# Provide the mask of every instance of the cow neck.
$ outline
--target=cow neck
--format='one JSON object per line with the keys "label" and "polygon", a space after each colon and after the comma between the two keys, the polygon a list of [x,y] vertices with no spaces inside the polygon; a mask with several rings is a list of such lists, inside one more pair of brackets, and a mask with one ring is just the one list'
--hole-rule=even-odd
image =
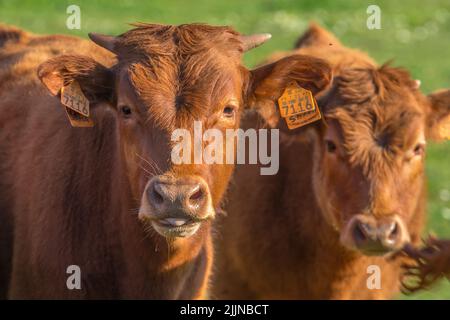
{"label": "cow neck", "polygon": [[[308,139],[290,140],[286,142],[280,141],[280,170],[278,174],[282,177],[280,180],[280,187],[283,190],[280,196],[280,205],[286,204],[284,212],[286,212],[289,221],[288,226],[294,230],[290,231],[301,235],[304,241],[314,247],[313,251],[320,251],[333,252],[338,256],[347,256],[349,261],[356,259],[359,255],[352,252],[341,245],[339,241],[339,232],[334,229],[326,220],[315,195],[313,185],[313,153],[314,143]],[[293,201],[299,203],[298,207],[291,205]]]}

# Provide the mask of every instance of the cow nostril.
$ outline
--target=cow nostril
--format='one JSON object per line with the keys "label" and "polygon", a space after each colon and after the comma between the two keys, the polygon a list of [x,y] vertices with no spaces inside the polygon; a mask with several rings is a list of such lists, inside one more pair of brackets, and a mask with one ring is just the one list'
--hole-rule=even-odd
{"label": "cow nostril", "polygon": [[158,204],[160,204],[164,202],[164,199],[162,195],[155,189],[154,188],[152,192],[153,198],[153,200]]}
{"label": "cow nostril", "polygon": [[356,241],[362,241],[360,242],[367,240],[367,237],[365,232],[364,231],[361,223],[357,223],[355,228],[354,229],[353,234]]}
{"label": "cow nostril", "polygon": [[395,222],[393,222],[389,227],[388,234],[387,236],[388,240],[395,240],[397,237],[399,233],[399,228],[397,223]]}

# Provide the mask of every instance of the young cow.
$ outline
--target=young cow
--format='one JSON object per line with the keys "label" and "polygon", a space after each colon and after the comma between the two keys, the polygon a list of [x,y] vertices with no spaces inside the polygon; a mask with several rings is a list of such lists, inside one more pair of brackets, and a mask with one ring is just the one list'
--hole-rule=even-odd
{"label": "young cow", "polygon": [[[178,127],[192,132],[194,120],[201,122],[203,128],[238,128],[241,113],[262,101],[275,101],[290,81],[294,81],[316,92],[328,84],[331,77],[329,66],[321,60],[304,56],[293,56],[252,71],[241,66],[242,53],[266,41],[268,35],[242,36],[230,28],[195,24],[175,26],[169,25],[141,24],[117,37],[90,34],[91,38],[99,47],[85,40],[64,36],[35,36],[13,28],[0,28],[0,190],[1,237],[0,286],[2,296],[12,298],[119,298],[188,299],[205,297],[212,258],[210,232],[211,220],[215,217],[232,171],[233,165],[217,164],[175,164],[171,162],[172,132]],[[72,128],[60,100],[62,87],[79,106],[84,104],[76,84],[88,100],[94,128]]]}
{"label": "young cow", "polygon": [[[343,299],[388,298],[397,292],[399,286],[400,262],[386,262],[385,255],[399,250],[407,243],[417,243],[423,226],[425,197],[424,156],[426,137],[438,136],[446,130],[439,130],[450,115],[448,90],[426,97],[418,89],[418,84],[404,70],[386,65],[378,66],[364,53],[346,48],[331,34],[314,24],[299,41],[295,52],[322,58],[332,65],[334,78],[331,87],[317,98],[325,120],[290,132],[276,109],[264,115],[269,124],[276,125],[284,132],[280,147],[280,170],[276,176],[261,176],[256,165],[238,167],[226,210],[229,216],[222,223],[217,242],[218,246],[217,269],[214,276],[212,295],[217,298],[256,299]],[[259,120],[253,116],[245,125],[254,126]]]}

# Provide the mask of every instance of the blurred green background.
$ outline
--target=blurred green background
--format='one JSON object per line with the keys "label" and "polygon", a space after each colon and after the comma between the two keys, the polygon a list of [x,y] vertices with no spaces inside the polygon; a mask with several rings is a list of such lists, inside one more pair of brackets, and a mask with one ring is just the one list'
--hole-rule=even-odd
{"label": "blurred green background", "polygon": [[[422,81],[422,89],[427,93],[440,88],[450,88],[450,0],[373,1],[289,0],[223,0],[219,1],[205,0],[154,0],[144,1],[132,0],[110,1],[88,0],[54,1],[32,0],[0,0],[0,22],[17,25],[37,33],[62,33],[86,37],[87,33],[92,31],[110,34],[118,34],[129,29],[128,22],[156,22],[170,24],[198,22],[220,25],[233,25],[240,33],[269,32],[274,36],[268,43],[246,55],[245,62],[248,66],[253,66],[275,51],[291,49],[296,39],[307,27],[309,21],[314,20],[325,26],[336,34],[346,45],[367,51],[380,63],[394,58],[394,64],[408,68],[414,77]],[[433,232],[440,236],[450,237],[450,141],[439,144],[430,144],[427,156],[427,168],[429,192],[429,205],[428,232]],[[411,299],[450,299],[450,283],[444,280],[431,290],[402,298]],[[81,30],[70,30],[66,28],[67,5],[75,4],[81,7]],[[381,30],[368,30],[366,26],[367,8],[371,4],[377,4],[381,9]]]}

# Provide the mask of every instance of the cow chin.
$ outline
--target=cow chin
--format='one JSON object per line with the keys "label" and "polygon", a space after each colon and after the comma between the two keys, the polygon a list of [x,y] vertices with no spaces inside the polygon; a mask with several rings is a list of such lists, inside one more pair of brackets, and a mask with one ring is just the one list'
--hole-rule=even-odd
{"label": "cow chin", "polygon": [[145,225],[149,225],[159,234],[167,238],[184,238],[192,236],[197,233],[201,226],[208,221],[214,218],[215,212],[212,202],[211,195],[207,184],[200,176],[192,176],[177,178],[170,176],[156,176],[149,181],[146,186],[142,197],[138,217]]}
{"label": "cow chin", "polygon": [[397,215],[387,217],[377,218],[369,214],[359,214],[352,217],[341,231],[340,240],[341,244],[347,248],[367,256],[381,256],[398,251],[404,247],[404,245],[410,241],[410,235],[402,219]]}

